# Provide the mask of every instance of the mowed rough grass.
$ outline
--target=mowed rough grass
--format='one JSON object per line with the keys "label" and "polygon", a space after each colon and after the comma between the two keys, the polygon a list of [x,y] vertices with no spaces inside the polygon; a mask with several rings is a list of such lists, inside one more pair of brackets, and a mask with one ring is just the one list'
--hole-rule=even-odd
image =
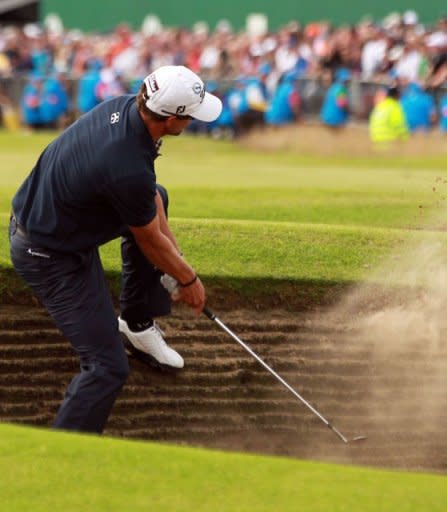
{"label": "mowed rough grass", "polygon": [[112,512],[157,510],[179,512],[185,511],[206,512],[280,511],[333,512],[351,511],[362,512],[444,512],[447,501],[446,476],[385,471],[300,461],[283,458],[226,453],[143,442],[134,442],[6,425],[0,425],[0,469],[2,476],[0,485],[2,509],[9,512],[47,512],[51,510],[70,512]]}
{"label": "mowed rough grass", "polygon": [[[317,279],[335,282],[366,279],[372,267],[409,236],[409,228],[445,229],[444,223],[430,220],[435,211],[444,209],[447,192],[447,172],[439,155],[432,154],[399,158],[394,154],[385,154],[349,157],[345,152],[327,156],[307,153],[303,156],[291,150],[274,152],[248,148],[227,142],[217,142],[207,139],[185,136],[166,140],[156,164],[158,181],[168,188],[171,200],[170,215],[172,224],[186,256],[202,276],[286,279],[298,280]],[[0,133],[0,149],[2,156],[0,164],[0,266],[9,267],[6,229],[12,196],[19,185],[32,168],[40,152],[57,134],[45,133],[29,135]],[[118,241],[103,248],[104,264],[107,271],[119,272],[120,264]],[[445,238],[442,233],[436,233],[441,242]],[[421,237],[434,235],[421,233]]]}

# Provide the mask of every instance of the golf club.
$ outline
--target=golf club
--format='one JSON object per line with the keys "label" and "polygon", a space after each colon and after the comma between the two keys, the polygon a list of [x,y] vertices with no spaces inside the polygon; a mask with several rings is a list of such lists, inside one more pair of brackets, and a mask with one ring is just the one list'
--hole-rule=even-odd
{"label": "golf club", "polygon": [[[227,327],[209,308],[205,307],[202,312],[228,334],[250,354],[297,398],[309,409],[329,428],[346,444],[353,442],[362,441],[368,438],[365,436],[359,436],[349,439],[347,438],[337,429],[294,389],[278,374],[268,365],[246,344]],[[178,286],[178,282],[171,276],[164,274],[160,280],[165,289],[170,293],[174,293]]]}
{"label": "golf club", "polygon": [[227,327],[209,308],[204,307],[203,312],[209,319],[213,321],[228,334],[250,354],[297,398],[309,409],[329,428],[346,444],[353,442],[362,441],[368,438],[365,436],[359,436],[349,439],[347,438],[337,429],[292,387],[277,373],[267,364],[246,344]]}

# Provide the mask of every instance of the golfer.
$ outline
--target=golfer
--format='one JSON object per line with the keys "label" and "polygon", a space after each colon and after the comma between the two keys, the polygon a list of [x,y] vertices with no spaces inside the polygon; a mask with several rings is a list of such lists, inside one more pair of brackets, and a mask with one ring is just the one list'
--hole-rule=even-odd
{"label": "golfer", "polygon": [[[199,313],[205,305],[205,290],[195,271],[184,259],[167,222],[168,197],[166,191],[157,185],[154,165],[162,136],[181,134],[191,120],[214,121],[219,115],[223,106],[218,98],[206,92],[202,79],[184,66],[163,66],[146,77],[138,94],[118,97],[100,104],[69,127],[43,151],[31,173],[13,198],[9,232],[11,258],[14,266],[48,310],[59,329],[72,345],[80,359],[80,373],[74,377],[67,390],[54,422],[54,428],[101,433],[116,399],[129,373],[129,366],[120,330],[125,334],[133,351],[166,367],[182,368],[184,359],[167,345],[153,319],[170,312],[170,297],[160,284],[160,276],[165,272],[178,280],[179,288],[174,299],[185,303]],[[123,237],[121,246],[123,269],[120,319],[116,317],[98,251],[99,246],[119,236]]]}

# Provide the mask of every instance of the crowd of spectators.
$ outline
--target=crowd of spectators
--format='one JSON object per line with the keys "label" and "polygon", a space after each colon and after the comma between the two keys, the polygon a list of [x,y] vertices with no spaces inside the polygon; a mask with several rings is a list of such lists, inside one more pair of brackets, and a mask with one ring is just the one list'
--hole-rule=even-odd
{"label": "crowd of spectators", "polygon": [[[85,112],[104,99],[126,92],[135,92],[141,81],[151,70],[163,65],[185,65],[206,78],[209,87],[225,92],[224,127],[231,124],[238,132],[262,122],[280,124],[297,119],[300,111],[300,96],[293,83],[298,78],[316,78],[329,86],[342,68],[351,78],[363,81],[385,83],[398,80],[402,85],[415,83],[431,92],[447,84],[447,16],[430,25],[421,24],[414,10],[402,14],[392,13],[382,20],[364,19],[355,25],[335,27],[324,21],[301,25],[297,22],[291,22],[274,33],[253,34],[233,31],[229,23],[223,19],[212,32],[202,23],[192,29],[180,28],[144,28],[135,32],[123,23],[109,33],[88,34],[75,29],[68,31],[35,25],[0,27],[0,78],[22,76],[30,79],[21,102],[24,120],[33,108],[28,123],[32,125],[49,125],[71,112],[78,114]],[[75,79],[77,84],[76,91],[66,91]],[[36,105],[46,105],[43,116],[36,109]],[[69,105],[67,97],[74,98]]]}

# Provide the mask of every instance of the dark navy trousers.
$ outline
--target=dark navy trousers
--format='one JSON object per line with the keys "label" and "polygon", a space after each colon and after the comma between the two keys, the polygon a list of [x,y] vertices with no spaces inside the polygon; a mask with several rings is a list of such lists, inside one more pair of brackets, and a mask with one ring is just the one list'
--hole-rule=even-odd
{"label": "dark navy trousers", "polygon": [[[17,231],[17,225],[12,218],[9,231],[11,260],[17,272],[28,284],[36,296],[47,309],[60,331],[70,342],[80,359],[80,373],[75,376],[69,385],[54,422],[54,427],[67,430],[102,433],[113,405],[129,374],[129,364],[118,329],[117,319],[97,248],[86,251],[70,253],[55,252],[32,244],[26,235]],[[150,317],[168,314],[170,310],[170,298],[159,282],[160,272],[151,265],[140,252],[132,236],[128,233],[122,240],[123,274],[123,287],[120,301],[122,308],[137,308]],[[160,191],[167,210],[167,195],[164,189]]]}
{"label": "dark navy trousers", "polygon": [[[160,283],[160,278],[162,273],[149,263],[138,247],[132,235],[128,232],[122,236],[121,245],[122,267],[122,289],[120,297],[120,306],[122,314],[125,318],[127,312],[134,317],[137,315],[141,321],[170,314],[171,308],[171,303],[170,296]],[[157,184],[157,188],[162,200],[166,216],[168,216],[169,197],[165,188]]]}

